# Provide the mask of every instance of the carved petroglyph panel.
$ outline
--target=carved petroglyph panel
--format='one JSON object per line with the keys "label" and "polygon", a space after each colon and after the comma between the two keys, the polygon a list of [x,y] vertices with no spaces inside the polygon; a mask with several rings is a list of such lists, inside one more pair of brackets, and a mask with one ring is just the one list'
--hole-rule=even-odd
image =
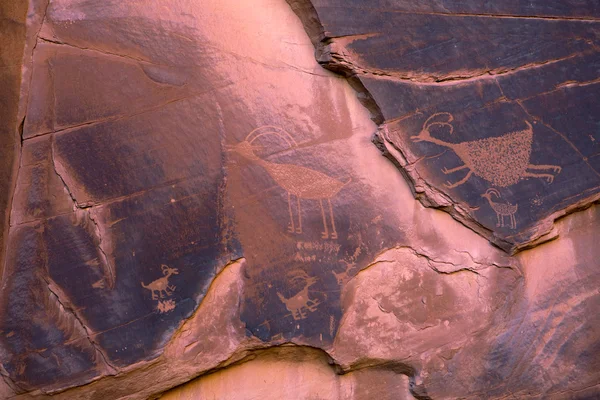
{"label": "carved petroglyph panel", "polygon": [[[452,123],[455,117],[449,112],[438,112],[426,119],[418,135],[410,136],[413,142],[428,142],[438,146],[447,148],[455,152],[464,165],[451,168],[443,167],[440,171],[446,175],[454,175],[463,171],[467,173],[462,178],[452,183],[447,181],[444,186],[450,190],[466,183],[472,175],[476,175],[491,184],[503,188],[514,185],[524,179],[531,178],[538,178],[545,179],[547,183],[552,183],[556,174],[560,173],[562,167],[555,165],[530,164],[533,139],[533,126],[529,121],[525,121],[526,129],[505,133],[497,137],[492,137],[470,141],[452,142],[437,138],[431,133],[439,130],[448,129],[447,135],[453,136],[455,132]],[[497,189],[490,187],[480,196],[487,200],[490,208],[496,213],[497,220],[496,227],[501,228],[517,229],[517,220],[515,216],[518,209],[518,204],[497,201],[503,197]],[[505,224],[504,217],[509,218],[509,223]]]}
{"label": "carved petroglyph panel", "polygon": [[430,205],[444,206],[452,215],[486,236],[505,250],[512,251],[550,232],[552,219],[566,208],[576,206],[579,201],[593,201],[600,193],[600,178],[589,165],[589,159],[581,155],[577,148],[570,146],[562,135],[542,120],[526,111],[519,103],[503,100],[497,84],[482,84],[478,89],[464,83],[443,88],[454,96],[461,96],[473,106],[480,104],[480,108],[461,110],[446,104],[441,112],[435,110],[414,112],[383,126],[378,133],[380,148],[391,158],[398,162],[417,189],[417,196]]}
{"label": "carved petroglyph panel", "polygon": [[[261,252],[255,257],[249,256],[245,271],[247,278],[245,282],[245,302],[242,308],[242,319],[253,334],[263,340],[287,341],[298,336],[315,345],[332,342],[335,337],[342,315],[341,297],[345,286],[354,276],[372,260],[373,252],[380,251],[383,242],[391,244],[392,236],[385,228],[385,220],[381,219],[370,225],[355,220],[348,230],[349,235],[336,241],[328,240],[289,240],[289,236],[280,235],[281,224],[268,227],[275,233],[277,246]],[[375,216],[369,216],[368,221],[375,220]],[[263,246],[270,246],[270,238]],[[254,235],[253,239],[260,240],[259,235]]]}
{"label": "carved petroglyph panel", "polygon": [[358,260],[361,255],[364,251],[362,245],[356,247],[353,253],[344,258],[338,260],[339,262],[344,268],[342,272],[338,272],[334,270],[330,272],[335,276],[337,283],[341,288],[355,276],[359,272],[360,268],[358,265]]}
{"label": "carved petroglyph panel", "polygon": [[[556,237],[553,222],[561,216],[597,201],[600,197],[600,148],[598,100],[600,50],[597,45],[598,29],[597,8],[574,1],[556,8],[542,1],[525,4],[488,3],[437,1],[418,2],[375,0],[368,3],[360,0],[338,1],[312,2],[318,17],[317,29],[313,18],[305,17],[307,29],[312,29],[317,58],[324,67],[352,78],[354,86],[380,126],[376,138],[377,145],[406,175],[418,199],[426,206],[440,208],[504,249],[512,252]],[[498,223],[498,215],[482,195],[491,187],[499,191],[501,198],[494,197],[496,203],[518,206],[518,211],[501,217],[506,221]],[[585,18],[571,18],[583,12]],[[412,141],[411,136],[427,140]]]}

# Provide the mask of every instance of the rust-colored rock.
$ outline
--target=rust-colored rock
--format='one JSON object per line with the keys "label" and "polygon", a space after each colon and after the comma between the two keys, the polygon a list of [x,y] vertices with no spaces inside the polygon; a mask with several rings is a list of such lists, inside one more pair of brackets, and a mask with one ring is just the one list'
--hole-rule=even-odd
{"label": "rust-colored rock", "polygon": [[598,121],[594,110],[598,95],[598,6],[569,1],[551,8],[546,2],[487,4],[476,2],[425,1],[417,5],[407,1],[342,2],[336,1],[298,1],[291,0],[315,41],[317,58],[324,67],[347,75],[380,125],[375,141],[385,155],[401,168],[423,205],[444,208],[457,219],[510,252],[556,237],[551,225],[555,219],[595,202],[599,198],[600,176]]}
{"label": "rust-colored rock", "polygon": [[3,153],[0,203],[5,207],[0,315],[0,399],[132,399],[163,398],[367,399],[596,398],[600,395],[599,251],[594,247],[600,224],[597,203],[597,57],[600,8],[590,2],[483,4],[479,2],[437,2],[304,0],[113,2],[74,0],[31,0],[28,9],[0,5],[9,30],[1,55]]}

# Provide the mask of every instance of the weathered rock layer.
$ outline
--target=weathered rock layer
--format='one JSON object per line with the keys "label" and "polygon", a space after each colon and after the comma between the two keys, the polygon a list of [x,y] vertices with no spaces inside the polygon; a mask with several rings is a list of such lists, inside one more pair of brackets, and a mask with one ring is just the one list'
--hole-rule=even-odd
{"label": "weathered rock layer", "polygon": [[31,0],[28,7],[0,6],[10,46],[1,48],[3,158],[0,204],[5,206],[0,303],[0,397],[9,399],[228,398],[418,399],[493,398],[592,398],[600,396],[599,250],[595,246],[600,224],[597,201],[600,169],[597,103],[599,8],[591,2],[481,4],[444,2],[297,0],[229,0],[144,2],[140,1]]}

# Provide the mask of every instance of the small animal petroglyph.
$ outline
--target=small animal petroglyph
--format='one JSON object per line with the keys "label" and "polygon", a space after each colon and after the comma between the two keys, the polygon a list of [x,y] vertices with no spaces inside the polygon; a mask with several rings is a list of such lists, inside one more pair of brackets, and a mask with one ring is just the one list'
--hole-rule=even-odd
{"label": "small animal petroglyph", "polygon": [[[524,121],[528,128],[508,133],[501,136],[457,143],[451,143],[432,137],[430,131],[432,126],[448,127],[452,135],[454,127],[449,123],[453,121],[453,115],[444,111],[432,115],[425,122],[420,133],[410,138],[416,142],[425,141],[452,149],[460,157],[464,164],[454,168],[441,170],[445,174],[451,174],[464,169],[468,170],[467,175],[462,179],[454,183],[447,182],[445,186],[449,188],[454,188],[464,183],[474,174],[499,187],[506,187],[514,184],[525,178],[532,177],[545,179],[550,184],[555,176],[549,172],[560,173],[562,167],[551,165],[534,165],[529,163],[532,147],[533,129],[529,121]],[[526,170],[545,171],[544,173],[531,172]],[[435,121],[441,117],[446,117],[441,121]]]}
{"label": "small animal petroglyph", "polygon": [[153,300],[158,300],[159,297],[164,298],[163,292],[167,296],[173,295],[171,294],[177,287],[173,285],[169,285],[169,280],[170,276],[178,274],[178,269],[174,268],[171,268],[164,264],[162,264],[161,267],[164,277],[158,279],[154,281],[147,285],[141,282],[141,286],[151,291]]}
{"label": "small animal petroglyph", "polygon": [[349,257],[349,261],[343,259],[337,260],[342,263],[345,264],[345,268],[344,272],[338,273],[334,271],[331,271],[335,277],[338,285],[342,286],[353,278],[357,273],[351,274],[350,271],[356,268],[356,263],[358,258],[363,250],[362,250],[361,246],[357,246],[353,254]]}
{"label": "small animal petroglyph", "polygon": [[482,196],[482,197],[486,198],[492,209],[496,212],[497,216],[497,227],[504,227],[504,217],[508,216],[510,219],[510,229],[516,229],[516,223],[515,214],[518,209],[518,205],[514,205],[507,203],[499,203],[492,200],[492,195],[496,196],[497,198],[501,198],[499,191],[493,188],[489,188]]}
{"label": "small animal petroglyph", "polygon": [[310,286],[314,285],[317,281],[317,278],[308,276],[305,272],[303,272],[291,281],[300,280],[304,282],[304,288],[295,295],[289,298],[285,298],[280,292],[277,292],[278,297],[285,305],[288,311],[290,311],[294,320],[299,320],[307,318],[307,312],[313,312],[317,310],[317,306],[321,303],[318,299],[310,299],[308,291]]}
{"label": "small animal petroglyph", "polygon": [[[254,153],[262,147],[252,145],[254,141],[265,135],[273,134],[285,141],[290,148],[298,146],[293,138],[282,129],[270,126],[265,126],[253,130],[244,141],[228,149],[263,167],[278,185],[287,191],[290,222],[288,229],[290,233],[302,233],[302,217],[300,200],[318,200],[320,205],[324,230],[322,234],[322,238],[338,239],[338,234],[336,228],[331,199],[337,195],[341,189],[351,182],[351,178],[344,183],[325,174],[305,167],[292,164],[282,164],[270,162],[262,159]],[[292,209],[292,195],[296,196],[298,221],[296,225]],[[330,233],[326,214],[330,215],[331,233]],[[327,200],[327,213],[323,204],[323,200]]]}
{"label": "small animal petroglyph", "polygon": [[338,261],[342,262],[346,264],[346,266],[344,271],[340,273],[334,272],[336,271],[331,271],[334,276],[335,276],[337,283],[341,286],[348,282],[352,277],[352,276],[349,271],[355,267],[355,263],[351,263],[347,262],[344,260],[340,260]]}

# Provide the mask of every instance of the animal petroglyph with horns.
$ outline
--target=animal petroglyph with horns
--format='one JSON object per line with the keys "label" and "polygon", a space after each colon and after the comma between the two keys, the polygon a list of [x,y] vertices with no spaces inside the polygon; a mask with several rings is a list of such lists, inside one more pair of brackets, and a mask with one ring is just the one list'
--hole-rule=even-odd
{"label": "animal petroglyph with horns", "polygon": [[[302,233],[302,217],[300,200],[318,200],[320,205],[324,229],[322,233],[322,238],[328,238],[337,239],[338,235],[336,228],[331,199],[336,196],[343,187],[350,183],[350,179],[346,182],[342,182],[323,173],[302,166],[291,164],[275,163],[264,160],[254,153],[262,147],[253,145],[254,141],[266,135],[274,135],[281,139],[291,148],[298,146],[293,138],[283,129],[272,126],[263,126],[252,131],[242,142],[228,148],[228,149],[263,167],[278,185],[287,191],[290,222],[289,227],[289,232]],[[292,209],[292,195],[296,197],[298,218],[296,225]],[[329,230],[326,214],[330,216],[331,232]],[[327,204],[327,213],[323,204],[325,200]]]}
{"label": "animal petroglyph with horns", "polygon": [[499,191],[493,188],[489,188],[481,197],[486,198],[491,208],[496,212],[497,218],[497,227],[504,227],[504,217],[509,217],[510,221],[510,229],[516,229],[516,221],[515,214],[518,209],[518,205],[515,205],[507,203],[500,203],[496,201],[492,200],[492,195],[496,196],[497,198],[501,198]]}
{"label": "animal petroglyph with horns", "polygon": [[170,296],[177,287],[169,284],[169,279],[171,275],[175,275],[179,273],[178,269],[174,268],[171,268],[164,264],[160,265],[164,276],[146,285],[141,281],[141,286],[151,291],[153,300],[158,300],[158,297],[163,298],[166,294],[166,296]]}
{"label": "animal petroglyph with horns", "polygon": [[505,134],[501,136],[457,143],[447,142],[432,136],[430,132],[431,127],[448,127],[451,135],[454,130],[451,124],[454,118],[451,113],[441,112],[432,115],[426,120],[419,134],[410,138],[416,142],[425,141],[452,149],[465,164],[454,168],[441,170],[445,174],[451,174],[463,170],[468,170],[467,175],[455,183],[447,183],[446,187],[453,188],[463,184],[474,174],[486,180],[496,186],[505,187],[515,184],[522,179],[531,177],[546,179],[549,184],[553,181],[554,176],[551,172],[557,173],[561,172],[561,167],[553,165],[538,165],[530,164],[530,157],[532,148],[533,128],[529,122],[525,121],[527,128]]}

